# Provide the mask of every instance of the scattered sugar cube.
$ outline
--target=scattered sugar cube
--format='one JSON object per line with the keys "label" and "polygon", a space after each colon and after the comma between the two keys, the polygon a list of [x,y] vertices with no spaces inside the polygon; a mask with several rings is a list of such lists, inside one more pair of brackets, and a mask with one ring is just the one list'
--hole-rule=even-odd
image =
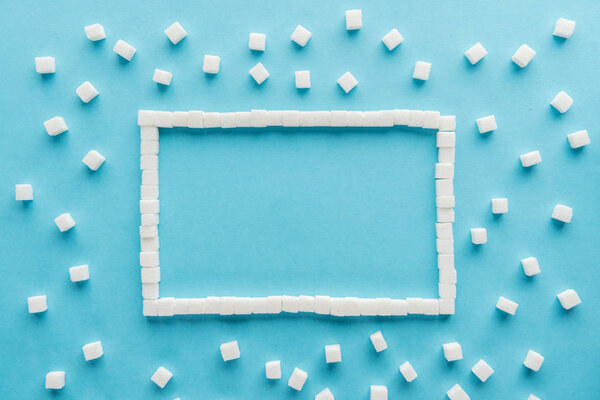
{"label": "scattered sugar cube", "polygon": [[35,60],[36,72],[40,74],[46,74],[55,73],[55,59],[56,58],[47,56],[48,57],[35,57]]}
{"label": "scattered sugar cube", "polygon": [[203,72],[211,74],[216,74],[219,72],[220,64],[220,57],[218,56],[210,55],[206,55],[204,56],[203,67]]}
{"label": "scattered sugar cube", "polygon": [[561,113],[564,113],[569,110],[573,103],[573,100],[566,92],[562,91],[556,95],[550,103],[553,107]]}
{"label": "scattered sugar cube", "polygon": [[443,350],[444,356],[448,362],[459,360],[463,359],[462,349],[460,344],[457,342],[450,342],[452,343],[447,343],[443,344]]}
{"label": "scattered sugar cube", "polygon": [[357,30],[361,28],[362,26],[362,10],[358,9],[354,9],[356,10],[348,10],[345,12],[346,28],[348,30]]}
{"label": "scattered sugar cube", "polygon": [[587,145],[591,143],[590,142],[589,136],[587,130],[579,130],[579,131],[572,133],[567,136],[569,144],[571,148],[576,149]]}
{"label": "scattered sugar cube", "polygon": [[299,46],[304,47],[310,39],[312,35],[312,33],[302,26],[298,25],[295,29],[291,36],[291,40],[298,44]]}
{"label": "scattered sugar cube", "polygon": [[249,70],[249,73],[259,86],[260,85],[271,75],[269,73],[262,63],[259,62],[253,67]]}
{"label": "scattered sugar cube", "polygon": [[506,198],[493,198],[491,202],[492,206],[492,213],[495,214],[503,214],[508,212],[508,199]]}
{"label": "scattered sugar cube", "polygon": [[553,35],[564,38],[569,38],[573,33],[576,25],[576,21],[560,18],[556,21],[554,29]]}
{"label": "scattered sugar cube", "polygon": [[343,74],[340,78],[338,78],[337,82],[342,89],[347,93],[348,93],[358,84],[358,80],[348,71],[347,72]]}
{"label": "scattered sugar cube", "polygon": [[411,382],[415,379],[416,379],[418,375],[412,366],[408,361],[405,361],[399,368],[400,372],[403,376],[407,382]]}
{"label": "scattered sugar cube", "polygon": [[343,361],[342,360],[340,344],[334,344],[332,345],[326,345],[325,348],[326,362],[329,363],[335,363]]}
{"label": "scattered sugar cube", "polygon": [[532,370],[538,372],[541,367],[544,361],[544,357],[540,354],[530,349],[527,354],[525,359],[523,363],[526,367]]}
{"label": "scattered sugar cube", "polygon": [[228,361],[240,358],[240,353],[239,346],[237,340],[221,344],[220,347],[221,354],[224,361]]}
{"label": "scattered sugar cube", "polygon": [[488,54],[487,50],[484,48],[480,42],[478,42],[468,50],[464,53],[466,57],[473,66],[477,63]]}
{"label": "scattered sugar cube", "polygon": [[472,372],[482,381],[480,382],[485,382],[494,372],[494,371],[485,361],[481,359],[471,368]]}
{"label": "scattered sugar cube", "polygon": [[100,153],[95,150],[91,150],[86,154],[82,160],[83,163],[87,166],[88,166],[90,170],[96,171],[103,163],[105,161],[105,157],[103,157]]}
{"label": "scattered sugar cube", "polygon": [[266,45],[266,34],[258,33],[250,33],[249,36],[249,49],[257,51],[265,51]]}
{"label": "scattered sugar cube", "polygon": [[376,351],[376,352],[380,352],[384,350],[388,347],[386,342],[380,330],[370,335],[370,339]]}
{"label": "scattered sugar cube", "polygon": [[76,89],[76,93],[84,103],[88,103],[96,97],[99,93],[95,87],[88,81],[87,81],[82,84]]}
{"label": "scattered sugar cube", "polygon": [[495,116],[494,115],[491,115],[477,119],[477,125],[478,129],[481,134],[493,131],[497,129],[497,125],[496,123]]}
{"label": "scattered sugar cube", "polygon": [[153,81],[160,84],[168,86],[170,85],[172,78],[172,73],[169,72],[164,70],[159,69],[155,69],[154,72],[153,77]]}
{"label": "scattered sugar cube", "polygon": [[90,343],[83,346],[82,349],[84,355],[85,361],[88,361],[100,358],[103,354],[103,349],[101,341],[96,341],[91,343]]}
{"label": "scattered sugar cube", "polygon": [[404,41],[403,37],[397,29],[393,29],[385,35],[383,36],[382,41],[388,49],[390,51],[394,50],[396,47]]}
{"label": "scattered sugar cube", "polygon": [[512,61],[520,67],[525,68],[533,58],[536,53],[533,49],[526,44],[522,44],[512,56]]}
{"label": "scattered sugar cube", "polygon": [[552,214],[552,218],[565,223],[570,223],[573,216],[573,209],[570,207],[561,204],[557,204],[554,208]]}
{"label": "scattered sugar cube", "polygon": [[177,44],[188,35],[186,32],[179,22],[176,21],[166,29],[165,30],[164,32],[169,39],[175,46]]}
{"label": "scattered sugar cube", "polygon": [[84,30],[88,39],[92,41],[97,41],[102,40],[106,38],[105,30],[101,24],[96,23],[88,26],[85,26]]}
{"label": "scattered sugar cube", "polygon": [[370,388],[370,400],[387,400],[388,398],[388,391],[386,386],[380,385],[371,385]]}
{"label": "scattered sugar cube", "polygon": [[296,367],[291,375],[288,381],[288,386],[289,386],[298,391],[301,391],[306,381],[308,376],[307,372],[301,369]]}
{"label": "scattered sugar cube", "polygon": [[520,160],[522,164],[523,167],[529,167],[537,164],[541,162],[542,160],[541,156],[539,151],[534,151],[527,153],[523,154],[520,156]]}
{"label": "scattered sugar cube", "polygon": [[280,360],[276,360],[274,361],[270,361],[265,364],[266,376],[267,379],[280,379],[281,377],[281,362]]}
{"label": "scattered sugar cube", "polygon": [[63,213],[54,219],[55,222],[60,231],[63,232],[67,231],[73,227],[75,226],[75,222],[71,215],[68,213]]}
{"label": "scattered sugar cube", "polygon": [[565,310],[568,310],[580,304],[581,302],[580,298],[576,292],[572,289],[568,289],[558,294],[557,297],[560,303]]}
{"label": "scattered sugar cube", "polygon": [[33,200],[33,188],[31,184],[19,184],[15,185],[15,199],[18,201],[29,201]]}
{"label": "scattered sugar cube", "polygon": [[521,262],[525,275],[530,276],[536,275],[540,273],[541,272],[537,258],[533,257],[528,257],[526,258],[521,260]]}
{"label": "scattered sugar cube", "polygon": [[113,51],[126,60],[130,62],[136,52],[136,48],[132,46],[126,42],[122,40],[118,40],[113,48]]}
{"label": "scattered sugar cube", "polygon": [[28,307],[29,313],[36,313],[45,312],[48,308],[46,295],[41,295],[39,296],[33,296],[28,298]]}
{"label": "scattered sugar cube", "polygon": [[295,82],[296,88],[301,89],[307,89],[311,87],[310,76],[310,71],[308,70],[305,70],[301,71],[295,71]]}
{"label": "scattered sugar cube", "polygon": [[64,388],[65,384],[65,371],[51,371],[46,375],[45,384],[46,389],[50,389],[59,390]]}
{"label": "scattered sugar cube", "polygon": [[164,367],[160,366],[155,372],[152,376],[151,379],[155,384],[161,388],[164,388],[173,376],[173,373]]}
{"label": "scattered sugar cube", "polygon": [[74,266],[69,268],[69,273],[71,282],[79,282],[89,280],[89,266],[87,265],[80,265],[78,266]]}
{"label": "scattered sugar cube", "polygon": [[331,392],[329,388],[326,388],[322,390],[322,391],[315,395],[315,400],[334,400],[334,396],[332,392]]}
{"label": "scattered sugar cube", "polygon": [[429,79],[430,72],[431,68],[431,63],[426,62],[422,61],[416,61],[412,77],[414,79],[421,80],[425,81]]}
{"label": "scattered sugar cube", "polygon": [[487,242],[487,232],[486,228],[472,228],[471,231],[471,235],[472,243],[477,245],[484,244]]}
{"label": "scattered sugar cube", "polygon": [[497,302],[496,307],[500,310],[512,315],[514,315],[515,314],[519,304],[506,298],[502,296],[500,296]]}
{"label": "scattered sugar cube", "polygon": [[456,384],[451,389],[447,391],[447,395],[450,400],[470,400],[470,398],[466,392],[464,391],[460,385]]}
{"label": "scattered sugar cube", "polygon": [[46,130],[49,135],[55,136],[64,132],[68,130],[68,126],[63,118],[59,116],[56,116],[48,120],[43,123]]}

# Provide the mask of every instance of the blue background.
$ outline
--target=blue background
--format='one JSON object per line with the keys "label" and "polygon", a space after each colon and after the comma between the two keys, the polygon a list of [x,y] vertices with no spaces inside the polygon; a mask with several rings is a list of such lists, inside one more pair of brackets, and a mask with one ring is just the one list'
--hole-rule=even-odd
{"label": "blue background", "polygon": [[[369,384],[387,384],[391,399],[441,398],[457,382],[475,399],[525,399],[531,391],[540,397],[589,399],[600,396],[598,332],[600,328],[598,287],[599,178],[597,52],[600,42],[600,8],[595,1],[562,1],[298,2],[102,1],[21,1],[0,4],[3,31],[1,91],[0,203],[0,272],[0,351],[4,365],[0,374],[0,398],[115,399],[285,398],[310,399],[326,386],[340,399],[367,399]],[[459,278],[456,314],[448,318],[338,319],[305,316],[149,319],[142,317],[138,259],[139,137],[136,116],[138,109],[233,111],[255,108],[373,110],[391,108],[433,109],[457,115],[455,247]],[[161,135],[161,294],[175,296],[297,294],[436,296],[437,273],[435,259],[433,162],[436,156],[433,135],[409,130],[282,130],[201,133],[174,129]],[[55,369],[67,371],[67,386],[57,394],[44,389],[44,374]],[[521,71],[509,59],[524,41],[538,52],[531,64]],[[550,35],[559,16],[578,21],[573,37],[565,41]],[[593,144],[577,152],[568,148],[566,134],[588,128]],[[582,305],[565,313],[554,295],[571,287],[582,297]],[[56,115],[65,117],[70,131],[54,138],[46,134],[41,123]],[[463,344],[464,360],[448,364],[442,356],[441,343],[456,340]],[[563,226],[549,219],[554,204],[561,202],[574,208],[573,223]],[[219,344],[234,339],[240,341],[241,359],[226,364],[220,359]],[[43,77],[35,73],[34,56],[56,56],[57,73]],[[521,364],[529,347],[547,357],[539,373],[529,373]],[[562,89],[576,101],[569,112],[560,116],[548,103]],[[285,384],[295,365],[309,372],[303,392],[296,393]],[[189,34],[178,46],[172,46],[162,31],[177,19]],[[48,294],[49,311],[40,315],[27,314],[27,296]],[[363,28],[357,32],[345,31],[344,10],[363,8]],[[104,344],[105,357],[86,364],[80,346],[97,340]],[[200,72],[204,53],[222,56],[221,71],[213,78]],[[88,79],[101,93],[88,105],[77,99],[74,88]],[[160,364],[176,374],[164,390],[158,389],[148,378]],[[92,148],[108,158],[99,171],[92,173],[79,161]],[[90,264],[91,280],[81,285],[69,282],[68,266]],[[267,33],[267,52],[255,55],[247,48],[248,32]],[[111,49],[122,38],[139,49],[131,63],[123,62]],[[482,385],[469,370],[482,357],[497,371]],[[283,380],[269,383],[264,377],[264,361],[282,359]],[[417,59],[433,63],[430,80],[421,84],[410,79]],[[501,294],[520,303],[516,316],[505,317],[493,307]],[[495,113],[499,128],[490,135],[479,135],[474,119]],[[109,37],[98,44],[87,41],[82,27],[99,21]],[[314,33],[306,48],[298,48],[288,38],[298,23]],[[35,200],[26,205],[13,199],[16,183],[33,183]],[[524,276],[519,260],[528,256],[537,256],[543,273],[530,279]],[[260,60],[272,75],[262,86],[256,86],[246,71]],[[349,95],[344,94],[334,81],[349,69],[361,83]],[[394,52],[388,52],[379,39],[394,27],[406,38]],[[294,89],[293,70],[311,69],[312,88],[306,92]],[[462,54],[479,40],[490,53],[474,67]],[[69,211],[77,221],[76,229],[61,235],[52,219]],[[343,363],[326,366],[323,345],[341,343]],[[527,170],[520,167],[519,154],[540,149],[544,162]],[[376,355],[367,336],[381,328],[390,349]],[[509,197],[509,213],[495,218],[489,210],[492,197]],[[151,80],[154,67],[173,72],[172,86],[163,89]],[[476,249],[470,242],[469,229],[482,226],[488,229],[488,243]],[[408,385],[396,368],[408,359],[420,376]]]}

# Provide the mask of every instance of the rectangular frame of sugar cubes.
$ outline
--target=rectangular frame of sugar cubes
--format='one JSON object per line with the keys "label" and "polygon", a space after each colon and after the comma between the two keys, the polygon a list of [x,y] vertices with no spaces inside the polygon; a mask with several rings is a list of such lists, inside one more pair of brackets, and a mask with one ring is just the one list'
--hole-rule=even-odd
{"label": "rectangular frame of sugar cubes", "polygon": [[[373,111],[277,111],[257,110],[223,113],[196,111],[177,112],[142,110],[138,111],[138,124],[141,128],[141,150],[140,167],[142,171],[140,210],[141,215],[140,238],[141,250],[140,254],[143,306],[143,315],[156,317],[180,315],[238,315],[296,313],[310,313],[337,316],[390,316],[454,314],[455,306],[457,275],[454,266],[454,253],[453,230],[455,201],[453,187],[455,152],[455,131],[456,124],[454,116],[441,116],[438,111],[397,110]],[[438,258],[439,280],[438,284],[439,298],[410,298],[402,299],[380,298],[334,297],[319,295],[248,297],[216,297],[194,298],[159,297],[159,284],[161,277],[158,231],[159,218],[158,181],[158,151],[159,129],[178,127],[197,129],[222,128],[242,128],[293,127],[376,128],[402,126],[436,131],[438,158],[434,171],[436,196],[436,249]]]}

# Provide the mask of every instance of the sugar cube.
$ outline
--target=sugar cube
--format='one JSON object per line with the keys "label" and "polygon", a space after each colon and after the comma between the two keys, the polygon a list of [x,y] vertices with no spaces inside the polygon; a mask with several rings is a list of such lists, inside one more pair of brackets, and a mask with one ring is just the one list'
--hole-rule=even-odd
{"label": "sugar cube", "polygon": [[495,116],[494,115],[490,115],[485,117],[480,118],[476,121],[478,129],[481,134],[493,131],[497,129],[497,125],[496,123]]}
{"label": "sugar cube", "polygon": [[525,68],[530,62],[532,60],[536,53],[533,49],[526,44],[522,44],[512,56],[512,61],[521,68]]}
{"label": "sugar cube", "polygon": [[291,36],[291,40],[295,42],[297,44],[302,47],[306,47],[305,46],[310,39],[312,34],[312,33],[302,26],[298,25],[295,29]]}
{"label": "sugar cube", "polygon": [[418,375],[412,366],[408,361],[407,361],[402,364],[401,364],[399,368],[400,372],[403,376],[407,382],[411,382],[415,379],[416,379]]}
{"label": "sugar cube", "polygon": [[249,70],[249,73],[259,86],[260,85],[271,75],[269,73],[262,63],[259,62]]}
{"label": "sugar cube", "polygon": [[265,363],[266,377],[268,379],[280,379],[281,377],[281,362],[280,360],[276,360],[274,361],[270,361]]}
{"label": "sugar cube", "polygon": [[452,115],[448,115],[450,116],[440,116],[439,121],[439,130],[442,131],[454,131],[456,128],[456,116]]}
{"label": "sugar cube", "polygon": [[48,308],[46,295],[40,295],[38,296],[33,296],[28,298],[28,309],[29,313],[36,313],[45,312]]}
{"label": "sugar cube", "polygon": [[259,51],[265,51],[266,45],[266,35],[261,33],[250,33],[249,36],[249,48],[250,50]]}
{"label": "sugar cube", "polygon": [[46,375],[45,384],[45,389],[50,389],[59,390],[64,388],[65,384],[65,371],[51,371]]}
{"label": "sugar cube", "polygon": [[220,66],[220,57],[218,56],[210,55],[206,55],[204,56],[203,67],[203,72],[210,74],[216,74],[219,72]]}
{"label": "sugar cube", "polygon": [[95,150],[91,150],[86,154],[82,160],[82,161],[90,170],[95,171],[102,165],[105,160],[105,156],[104,158],[100,153]]}
{"label": "sugar cube", "polygon": [[82,84],[76,89],[76,93],[84,103],[88,103],[96,97],[99,93],[95,87],[88,81],[87,81]]}
{"label": "sugar cube", "polygon": [[569,110],[573,103],[573,99],[565,92],[561,91],[554,97],[550,103],[553,107],[561,113],[564,113]]}
{"label": "sugar cube", "polygon": [[15,185],[15,199],[18,201],[29,201],[33,200],[33,188],[31,184],[19,184]]}
{"label": "sugar cube", "polygon": [[566,223],[570,223],[573,216],[573,209],[570,207],[561,204],[557,204],[554,208],[551,217],[556,220]]}
{"label": "sugar cube", "polygon": [[443,350],[444,356],[448,362],[453,361],[464,359],[463,358],[463,357],[461,345],[457,342],[450,342],[452,343],[447,343],[443,344]]}
{"label": "sugar cube", "polygon": [[46,74],[55,73],[55,59],[56,58],[47,56],[48,57],[35,57],[35,60],[36,72],[40,74]]}
{"label": "sugar cube", "polygon": [[487,242],[487,232],[486,228],[472,228],[471,231],[471,235],[472,243],[477,245],[484,244]]}
{"label": "sugar cube", "polygon": [[525,359],[523,363],[526,367],[532,370],[538,372],[541,367],[544,361],[544,357],[540,354],[530,349],[527,354]]}
{"label": "sugar cube", "polygon": [[389,51],[393,50],[400,44],[404,41],[403,37],[397,29],[393,29],[385,35],[383,36],[382,41]]}
{"label": "sugar cube", "polygon": [[591,143],[590,142],[589,136],[587,130],[579,130],[579,131],[572,133],[567,136],[569,144],[571,148],[576,149],[587,145]]}
{"label": "sugar cube", "polygon": [[465,52],[465,56],[469,61],[473,66],[477,63],[489,53],[487,51],[480,42],[478,42],[468,50]]}
{"label": "sugar cube", "polygon": [[310,76],[310,71],[308,70],[304,70],[302,71],[295,71],[295,85],[297,89],[307,89],[311,87]]}
{"label": "sugar cube", "polygon": [[78,266],[74,266],[69,268],[69,273],[71,282],[79,282],[89,280],[89,266],[87,265],[80,265]]}
{"label": "sugar cube", "polygon": [[132,46],[126,42],[122,40],[118,40],[113,48],[113,51],[123,58],[128,61],[132,61],[131,60],[136,52],[136,48]]}
{"label": "sugar cube", "polygon": [[306,381],[308,376],[307,372],[301,369],[296,367],[293,371],[288,381],[288,386],[289,386],[298,391],[301,391]]}
{"label": "sugar cube", "polygon": [[439,300],[439,313],[442,315],[453,315],[455,312],[455,300],[453,299],[441,298]]}
{"label": "sugar cube", "polygon": [[222,357],[224,361],[228,361],[240,358],[240,353],[239,346],[237,340],[221,344],[220,349]]}
{"label": "sugar cube", "polygon": [[151,379],[155,384],[161,388],[164,388],[173,376],[173,373],[164,367],[160,366],[151,377]]}
{"label": "sugar cube", "polygon": [[64,132],[68,130],[68,126],[63,118],[59,116],[56,116],[48,120],[43,123],[46,130],[49,135],[55,136]]}
{"label": "sugar cube", "polygon": [[454,164],[450,163],[436,163],[435,166],[435,178],[438,179],[452,179],[454,176]]}
{"label": "sugar cube", "polygon": [[338,78],[337,82],[342,89],[347,93],[348,93],[358,84],[358,80],[348,71]]}
{"label": "sugar cube", "polygon": [[425,81],[429,79],[431,67],[431,63],[426,62],[422,61],[417,61],[415,64],[413,73],[412,78],[415,79]]}
{"label": "sugar cube", "polygon": [[370,388],[370,400],[387,400],[388,398],[388,391],[386,386],[380,385],[371,385]]}
{"label": "sugar cube", "polygon": [[568,289],[556,295],[562,307],[566,310],[568,310],[580,304],[581,302],[580,298],[576,292],[572,289]]}
{"label": "sugar cube", "polygon": [[481,359],[471,368],[471,371],[482,381],[480,382],[485,382],[494,372],[494,371],[485,361]]}
{"label": "sugar cube", "polygon": [[82,349],[84,355],[85,361],[88,361],[100,358],[103,354],[103,349],[101,341],[96,341],[91,343],[90,343],[83,346]]}
{"label": "sugar cube", "polygon": [[533,257],[529,257],[522,259],[521,262],[525,275],[530,276],[536,275],[540,273],[541,272],[537,258]]}
{"label": "sugar cube", "polygon": [[334,396],[332,392],[331,392],[329,388],[325,388],[320,392],[316,394],[314,399],[317,400],[334,400]]}
{"label": "sugar cube", "polygon": [[436,146],[439,148],[451,148],[455,147],[455,132],[437,132],[436,137]]}
{"label": "sugar cube", "polygon": [[508,199],[506,198],[493,198],[491,202],[492,206],[492,213],[495,214],[503,214],[508,212]]}
{"label": "sugar cube", "polygon": [[325,346],[325,350],[326,362],[329,363],[334,363],[341,362],[342,360],[340,344],[334,344],[332,345],[327,345]]}
{"label": "sugar cube", "polygon": [[466,392],[464,391],[460,385],[456,384],[446,392],[447,395],[450,400],[470,400],[470,398]]}
{"label": "sugar cube", "polygon": [[502,296],[500,296],[496,304],[496,308],[509,314],[513,315],[515,314],[519,304],[506,298]]}
{"label": "sugar cube", "polygon": [[96,23],[96,24],[89,25],[84,28],[87,38],[92,41],[98,41],[106,38],[105,30],[101,24]]}
{"label": "sugar cube", "polygon": [[541,400],[540,398],[532,394],[530,394],[527,399],[528,400]]}
{"label": "sugar cube", "polygon": [[63,232],[67,231],[73,227],[75,226],[75,222],[72,217],[69,213],[63,213],[54,219],[55,223],[61,232]]}
{"label": "sugar cube", "polygon": [[560,18],[556,21],[553,33],[554,36],[565,38],[569,38],[573,34],[575,27],[576,21]]}
{"label": "sugar cube", "polygon": [[539,151],[536,151],[538,150],[523,154],[520,156],[520,160],[523,167],[529,167],[537,164],[541,162],[542,160],[541,156]]}
{"label": "sugar cube", "polygon": [[187,36],[186,32],[179,22],[176,21],[166,29],[165,30],[164,32],[169,39],[174,45],[178,44],[181,40]]}
{"label": "sugar cube", "polygon": [[354,9],[356,10],[346,10],[345,15],[346,25],[346,29],[349,30],[357,30],[361,28],[362,26],[362,10],[358,9]]}
{"label": "sugar cube", "polygon": [[380,330],[370,335],[370,339],[376,351],[376,352],[380,352],[384,350],[388,347],[386,342]]}
{"label": "sugar cube", "polygon": [[155,69],[154,72],[153,77],[153,81],[160,84],[167,86],[169,86],[171,82],[172,78],[172,73],[169,72],[164,70],[159,69]]}

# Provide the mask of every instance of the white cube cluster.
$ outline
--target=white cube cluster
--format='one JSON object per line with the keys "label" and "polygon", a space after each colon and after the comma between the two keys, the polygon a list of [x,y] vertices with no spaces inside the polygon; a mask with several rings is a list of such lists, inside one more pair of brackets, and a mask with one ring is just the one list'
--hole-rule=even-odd
{"label": "white cube cluster", "polygon": [[56,225],[61,232],[65,232],[69,230],[75,226],[75,222],[71,215],[68,213],[63,213],[54,219]]}
{"label": "white cube cluster", "polygon": [[104,354],[102,345],[101,341],[94,341],[96,342],[89,343],[83,346],[82,349],[84,356],[85,361],[89,361],[94,360],[100,358]]}
{"label": "white cube cluster", "polygon": [[78,266],[74,266],[69,268],[69,273],[71,282],[80,282],[89,280],[89,266],[87,265],[80,265]]}
{"label": "white cube cluster", "polygon": [[85,29],[86,37],[91,41],[99,41],[105,39],[106,37],[105,31],[102,25],[98,23],[90,25],[86,26],[85,25],[84,31]]}
{"label": "white cube cluster", "polygon": [[568,111],[574,102],[572,98],[565,92],[561,91],[551,100],[550,104],[558,111],[562,114]]}
{"label": "white cube cluster", "polygon": [[252,67],[249,71],[250,76],[254,79],[257,84],[260,85],[267,79],[268,79],[270,75],[268,71],[264,66],[262,63],[258,62],[255,66]]}
{"label": "white cube cluster", "polygon": [[416,379],[418,375],[412,366],[408,361],[407,361],[400,365],[399,370],[402,375],[407,382],[411,382]]}
{"label": "white cube cluster", "polygon": [[470,398],[466,392],[464,391],[460,385],[456,384],[451,388],[446,393],[449,399],[450,400],[470,400]]}
{"label": "white cube cluster", "polygon": [[179,22],[176,21],[171,25],[164,31],[165,34],[172,43],[173,45],[177,44],[187,36],[186,32]]}
{"label": "white cube cluster", "polygon": [[171,82],[172,78],[172,73],[169,72],[164,70],[159,69],[155,69],[153,75],[153,81],[162,85],[169,86]]}
{"label": "white cube cluster", "polygon": [[576,25],[576,21],[560,18],[556,21],[554,29],[553,35],[559,37],[567,39],[573,34]]}
{"label": "white cube cluster", "polygon": [[266,34],[258,33],[250,33],[249,36],[249,48],[250,50],[259,51],[265,51],[266,47]]}
{"label": "white cube cluster", "polygon": [[571,148],[576,149],[587,145],[590,144],[590,139],[587,130],[580,130],[570,134],[567,136],[569,144]]}
{"label": "white cube cluster", "polygon": [[166,368],[162,366],[160,366],[151,377],[151,379],[155,384],[161,388],[164,388],[169,381],[170,381],[173,376],[173,373]]}
{"label": "white cube cluster", "polygon": [[461,345],[457,342],[450,342],[452,343],[447,343],[443,344],[443,351],[445,359],[449,362],[453,361],[462,360],[463,358],[462,348]]}
{"label": "white cube cluster", "polygon": [[429,79],[431,67],[431,63],[430,63],[423,61],[417,61],[415,64],[412,77],[413,79],[425,81]]}
{"label": "white cube cluster", "polygon": [[529,276],[533,276],[538,274],[541,272],[537,258],[533,257],[529,257],[522,259],[521,262],[525,275]]}
{"label": "white cube cluster", "polygon": [[557,204],[554,208],[551,217],[556,220],[560,221],[564,223],[570,223],[572,219],[573,215],[573,210],[572,208],[562,204]]}
{"label": "white cube cluster", "polygon": [[500,296],[496,304],[496,308],[508,314],[513,315],[515,314],[519,304],[506,298],[502,296]]}
{"label": "white cube cluster", "polygon": [[297,89],[307,89],[311,87],[310,75],[310,71],[308,70],[303,70],[301,71],[295,71],[295,85]]}
{"label": "white cube cluster", "polygon": [[272,380],[277,379],[281,379],[281,361],[279,360],[273,360],[275,361],[270,361],[265,363],[266,378]]}
{"label": "white cube cluster", "polygon": [[371,385],[370,388],[370,400],[388,400],[388,390],[386,386],[380,385]]}
{"label": "white cube cluster", "polygon": [[339,86],[343,89],[345,93],[348,93],[358,85],[358,80],[348,71],[338,78],[337,82]]}
{"label": "white cube cluster", "polygon": [[565,310],[569,310],[578,305],[582,303],[579,296],[573,289],[568,289],[556,295],[561,305]]}
{"label": "white cube cluster", "polygon": [[521,68],[525,68],[532,60],[536,53],[533,49],[526,44],[522,44],[512,56],[512,61]]}
{"label": "white cube cluster", "polygon": [[354,9],[356,10],[347,10],[345,13],[346,29],[349,30],[357,30],[361,28],[362,26],[362,10],[358,9]]}
{"label": "white cube cluster", "polygon": [[37,296],[32,296],[28,298],[28,309],[29,313],[39,313],[47,311],[48,308],[46,295],[39,295]]}
{"label": "white cube cluster", "polygon": [[525,366],[533,371],[538,372],[541,367],[544,361],[544,357],[540,354],[530,349],[527,354],[525,358],[523,363]]}
{"label": "white cube cluster", "polygon": [[478,42],[468,50],[465,52],[465,56],[469,61],[472,65],[474,65],[484,58],[488,53],[487,51],[480,42]]}
{"label": "white cube cluster", "polygon": [[98,170],[100,166],[104,163],[105,159],[105,157],[95,150],[91,150],[86,154],[82,160],[82,161],[90,170],[94,171]]}
{"label": "white cube cluster", "polygon": [[301,369],[296,367],[293,371],[288,381],[288,386],[298,391],[301,391],[308,377],[308,376],[307,372]]}
{"label": "white cube cluster", "polygon": [[331,345],[326,345],[325,348],[326,363],[337,363],[342,361],[341,348],[339,344],[335,344]]}
{"label": "white cube cluster", "polygon": [[482,359],[481,358],[471,369],[471,371],[479,378],[481,382],[485,382],[494,372],[494,370]]}
{"label": "white cube cluster", "polygon": [[508,212],[508,199],[506,198],[493,198],[491,202],[492,208],[492,213],[495,214],[503,214]]}
{"label": "white cube cluster", "polygon": [[386,350],[388,346],[380,330],[370,335],[370,339],[374,348],[376,352],[380,352]]}
{"label": "white cube cluster", "polygon": [[18,201],[29,201],[33,200],[33,188],[31,184],[19,184],[15,185],[15,199]]}
{"label": "white cube cluster", "polygon": [[68,127],[63,117],[56,116],[44,122],[43,124],[47,132],[51,136],[55,136],[64,132],[68,130]]}
{"label": "white cube cluster", "polygon": [[540,152],[538,150],[523,154],[520,157],[520,159],[522,166],[527,168],[540,163],[542,160]]}
{"label": "white cube cluster", "polygon": [[44,57],[36,57],[35,62],[36,72],[40,74],[48,74],[55,73],[56,69],[55,68],[55,57],[46,56]]}
{"label": "white cube cluster", "polygon": [[487,243],[487,232],[486,228],[472,228],[471,231],[471,239],[473,244],[478,245],[484,244]]}
{"label": "white cube cluster", "polygon": [[334,400],[334,396],[330,389],[328,388],[323,389],[323,390],[316,394],[314,400]]}
{"label": "white cube cluster", "polygon": [[312,35],[312,33],[301,25],[297,25],[291,36],[291,40],[297,44],[302,47],[305,47]]}
{"label": "white cube cluster", "polygon": [[211,55],[206,55],[204,56],[203,65],[203,72],[209,74],[216,74],[219,72],[220,66],[220,58],[219,56]]}
{"label": "white cube cluster", "polygon": [[478,129],[481,134],[487,133],[493,131],[497,129],[497,124],[494,115],[488,115],[490,116],[483,117],[476,120],[477,125]]}
{"label": "white cube cluster", "polygon": [[58,390],[63,389],[65,385],[66,377],[65,371],[52,371],[46,374],[45,381],[45,388],[47,389]]}
{"label": "white cube cluster", "polygon": [[118,40],[112,50],[124,59],[128,61],[131,61],[136,52],[136,48],[131,45],[123,40]]}
{"label": "white cube cluster", "polygon": [[404,41],[404,37],[401,34],[397,29],[392,29],[391,31],[386,34],[382,37],[382,41],[389,51],[393,50]]}
{"label": "white cube cluster", "polygon": [[238,342],[236,341],[227,342],[220,345],[220,349],[223,361],[229,361],[240,358],[240,351]]}

